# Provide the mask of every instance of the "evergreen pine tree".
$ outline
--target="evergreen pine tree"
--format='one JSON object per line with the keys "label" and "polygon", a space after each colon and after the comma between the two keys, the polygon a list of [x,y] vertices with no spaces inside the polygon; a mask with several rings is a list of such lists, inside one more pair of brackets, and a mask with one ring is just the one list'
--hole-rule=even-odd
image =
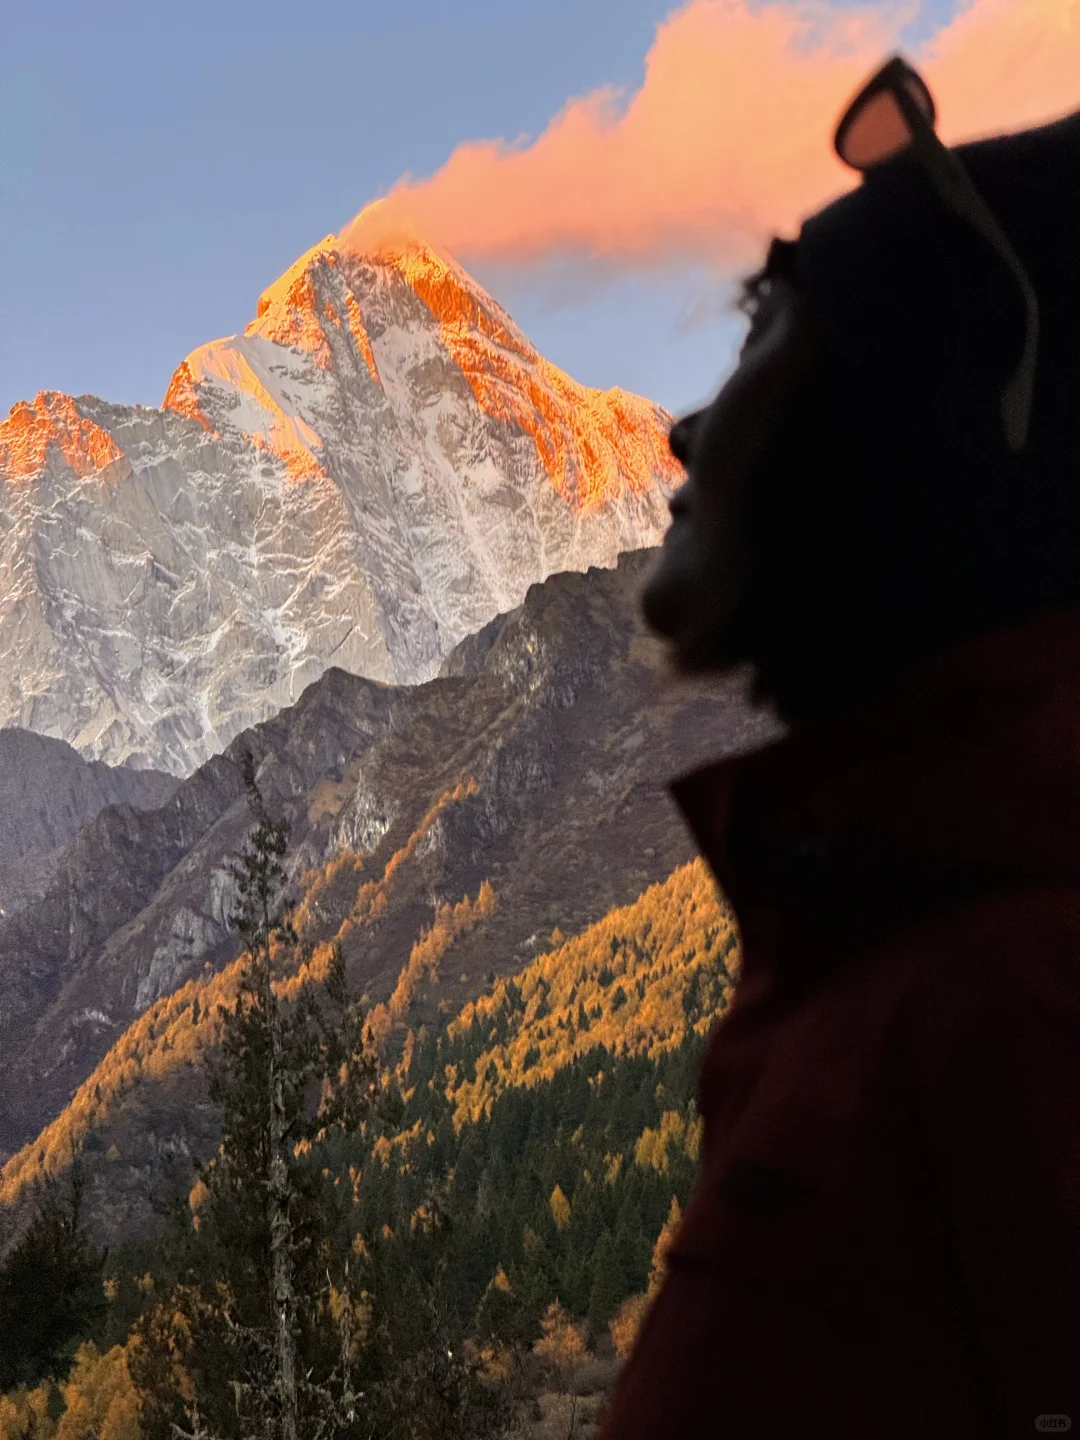
{"label": "evergreen pine tree", "polygon": [[[350,1268],[341,1206],[323,1170],[321,1152],[331,1132],[355,1129],[370,1106],[376,1070],[363,1041],[363,1015],[349,997],[341,951],[332,951],[321,989],[309,982],[288,1002],[278,994],[275,971],[297,971],[301,959],[286,900],[287,821],[268,816],[249,755],[244,757],[244,779],[255,826],[233,870],[239,900],[234,925],[247,949],[235,1005],[219,1008],[220,1042],[209,1090],[222,1115],[219,1151],[201,1170],[204,1193],[197,1239],[188,1241],[185,1266],[167,1305],[143,1318],[133,1365],[154,1433],[255,1435],[261,1440],[291,1440],[354,1433],[356,1347],[348,1333],[355,1313],[355,1264]],[[195,1398],[185,1399],[175,1369],[177,1356]]]}
{"label": "evergreen pine tree", "polygon": [[617,1246],[610,1231],[605,1229],[600,1239],[593,1263],[593,1280],[589,1302],[589,1322],[594,1334],[601,1334],[627,1292],[626,1279],[621,1265]]}
{"label": "evergreen pine tree", "polygon": [[44,1377],[65,1377],[79,1341],[87,1338],[105,1306],[101,1279],[106,1256],[93,1246],[81,1222],[84,1182],[79,1164],[74,1162],[64,1183],[45,1181],[40,1184],[32,1217],[23,1235],[11,1249],[0,1268],[0,1392],[18,1385],[33,1386]]}

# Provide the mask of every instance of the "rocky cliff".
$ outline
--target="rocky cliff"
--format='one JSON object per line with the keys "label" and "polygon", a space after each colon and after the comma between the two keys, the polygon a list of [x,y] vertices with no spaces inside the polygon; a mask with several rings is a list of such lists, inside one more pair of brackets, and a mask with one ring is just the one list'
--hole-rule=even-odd
{"label": "rocky cliff", "polygon": [[665,501],[678,475],[666,447],[667,418],[653,404],[616,390],[601,393],[579,386],[542,358],[497,304],[451,260],[416,240],[349,248],[328,236],[263,294],[245,333],[202,346],[178,366],[160,410],[50,392],[16,405],[0,428],[0,566],[8,579],[0,596],[0,722],[63,738],[89,757],[188,775],[242,730],[292,703],[329,665],[395,685],[429,680],[459,640],[520,603],[530,585],[554,572],[614,565],[619,552],[658,543],[667,519]]}
{"label": "rocky cliff", "polygon": [[156,809],[170,798],[179,783],[172,775],[87,761],[66,743],[27,731],[0,728],[0,913],[9,914],[27,895],[44,891],[59,851],[108,804],[127,804],[139,809]]}

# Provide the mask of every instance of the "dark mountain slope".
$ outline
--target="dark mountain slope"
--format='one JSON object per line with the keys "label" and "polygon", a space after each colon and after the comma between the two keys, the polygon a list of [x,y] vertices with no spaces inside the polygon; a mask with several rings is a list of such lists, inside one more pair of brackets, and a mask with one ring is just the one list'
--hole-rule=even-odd
{"label": "dark mountain slope", "polygon": [[178,785],[176,778],[153,771],[110,766],[85,760],[66,742],[16,728],[0,729],[0,909],[10,913],[28,894],[40,893],[45,888],[55,852],[73,840],[80,828],[110,804],[127,804],[139,809],[156,809],[169,799]]}
{"label": "dark mountain slope", "polygon": [[[416,688],[389,687],[332,670],[308,689],[296,706],[242,736],[182,785],[168,805],[150,815],[119,807],[105,811],[65,852],[46,898],[0,924],[0,1045],[11,1062],[0,1102],[0,1141],[10,1152],[30,1139],[60,1110],[125,1028],[155,1000],[232,957],[227,864],[250,823],[240,790],[239,755],[250,747],[268,803],[292,820],[297,891],[307,895],[305,925],[313,942],[341,934],[353,979],[375,1001],[387,999],[434,907],[493,886],[496,909],[444,963],[441,986],[417,985],[413,1008],[456,1007],[484,990],[488,975],[514,973],[556,925],[569,932],[589,925],[689,859],[693,848],[664,790],[669,777],[713,755],[762,743],[773,722],[748,710],[738,682],[675,683],[637,617],[636,594],[650,555],[624,555],[617,570],[560,575],[532,588],[523,606],[465,643],[449,674]],[[130,1166],[145,1177],[148,1151],[182,1143],[186,1102],[159,1126],[149,1109],[142,1153]],[[377,918],[360,925],[348,920],[362,883],[381,877],[397,851]]]}

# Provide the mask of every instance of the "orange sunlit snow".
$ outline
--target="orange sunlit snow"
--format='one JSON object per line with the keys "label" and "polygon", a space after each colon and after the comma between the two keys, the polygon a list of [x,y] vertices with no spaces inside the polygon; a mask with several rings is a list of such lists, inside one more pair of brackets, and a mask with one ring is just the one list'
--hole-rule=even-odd
{"label": "orange sunlit snow", "polygon": [[185,360],[178,366],[171,379],[162,404],[162,409],[169,409],[196,421],[208,432],[213,433],[213,428],[200,406],[194,378],[189,363]]}
{"label": "orange sunlit snow", "polygon": [[367,365],[371,378],[378,383],[378,373],[367,332],[354,296],[350,293],[346,296],[344,316],[329,298],[320,305],[315,293],[313,267],[318,261],[336,268],[335,236],[329,235],[306,252],[260,296],[256,317],[245,329],[245,336],[257,336],[278,344],[297,347],[311,356],[319,367],[325,369],[330,365],[332,353],[325,328],[328,324],[350,333]]}
{"label": "orange sunlit snow", "polygon": [[50,445],[58,449],[74,474],[81,478],[97,473],[122,457],[122,451],[107,431],[80,413],[72,397],[53,391],[38,392],[33,402],[21,401],[13,406],[6,420],[0,424],[0,473],[10,481],[26,481],[38,478],[44,472]]}
{"label": "orange sunlit snow", "polygon": [[657,427],[654,406],[639,397],[617,389],[600,391],[580,385],[545,359],[521,336],[498,323],[460,282],[450,265],[428,247],[413,242],[389,256],[440,324],[441,339],[485,412],[522,430],[533,439],[545,469],[560,497],[575,510],[587,509],[612,499],[624,484],[631,492],[645,494],[659,479],[676,484],[682,472],[668,450],[665,436]]}

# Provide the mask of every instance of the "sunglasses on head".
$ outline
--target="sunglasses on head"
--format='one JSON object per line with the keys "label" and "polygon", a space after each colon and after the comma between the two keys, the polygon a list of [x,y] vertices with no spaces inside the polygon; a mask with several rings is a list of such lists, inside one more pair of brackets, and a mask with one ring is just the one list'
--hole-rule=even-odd
{"label": "sunglasses on head", "polygon": [[958,156],[943,144],[935,132],[935,104],[925,81],[899,56],[890,59],[866,84],[845,111],[835,132],[834,146],[842,162],[862,173],[910,148],[919,159],[942,201],[971,225],[989,243],[1011,272],[1023,296],[1026,320],[1024,345],[1019,362],[1001,396],[1001,416],[1006,442],[1014,453],[1025,448],[1030,422],[1039,338],[1039,308],[1035,290],[1023,265],[996,218],[979,193]]}

